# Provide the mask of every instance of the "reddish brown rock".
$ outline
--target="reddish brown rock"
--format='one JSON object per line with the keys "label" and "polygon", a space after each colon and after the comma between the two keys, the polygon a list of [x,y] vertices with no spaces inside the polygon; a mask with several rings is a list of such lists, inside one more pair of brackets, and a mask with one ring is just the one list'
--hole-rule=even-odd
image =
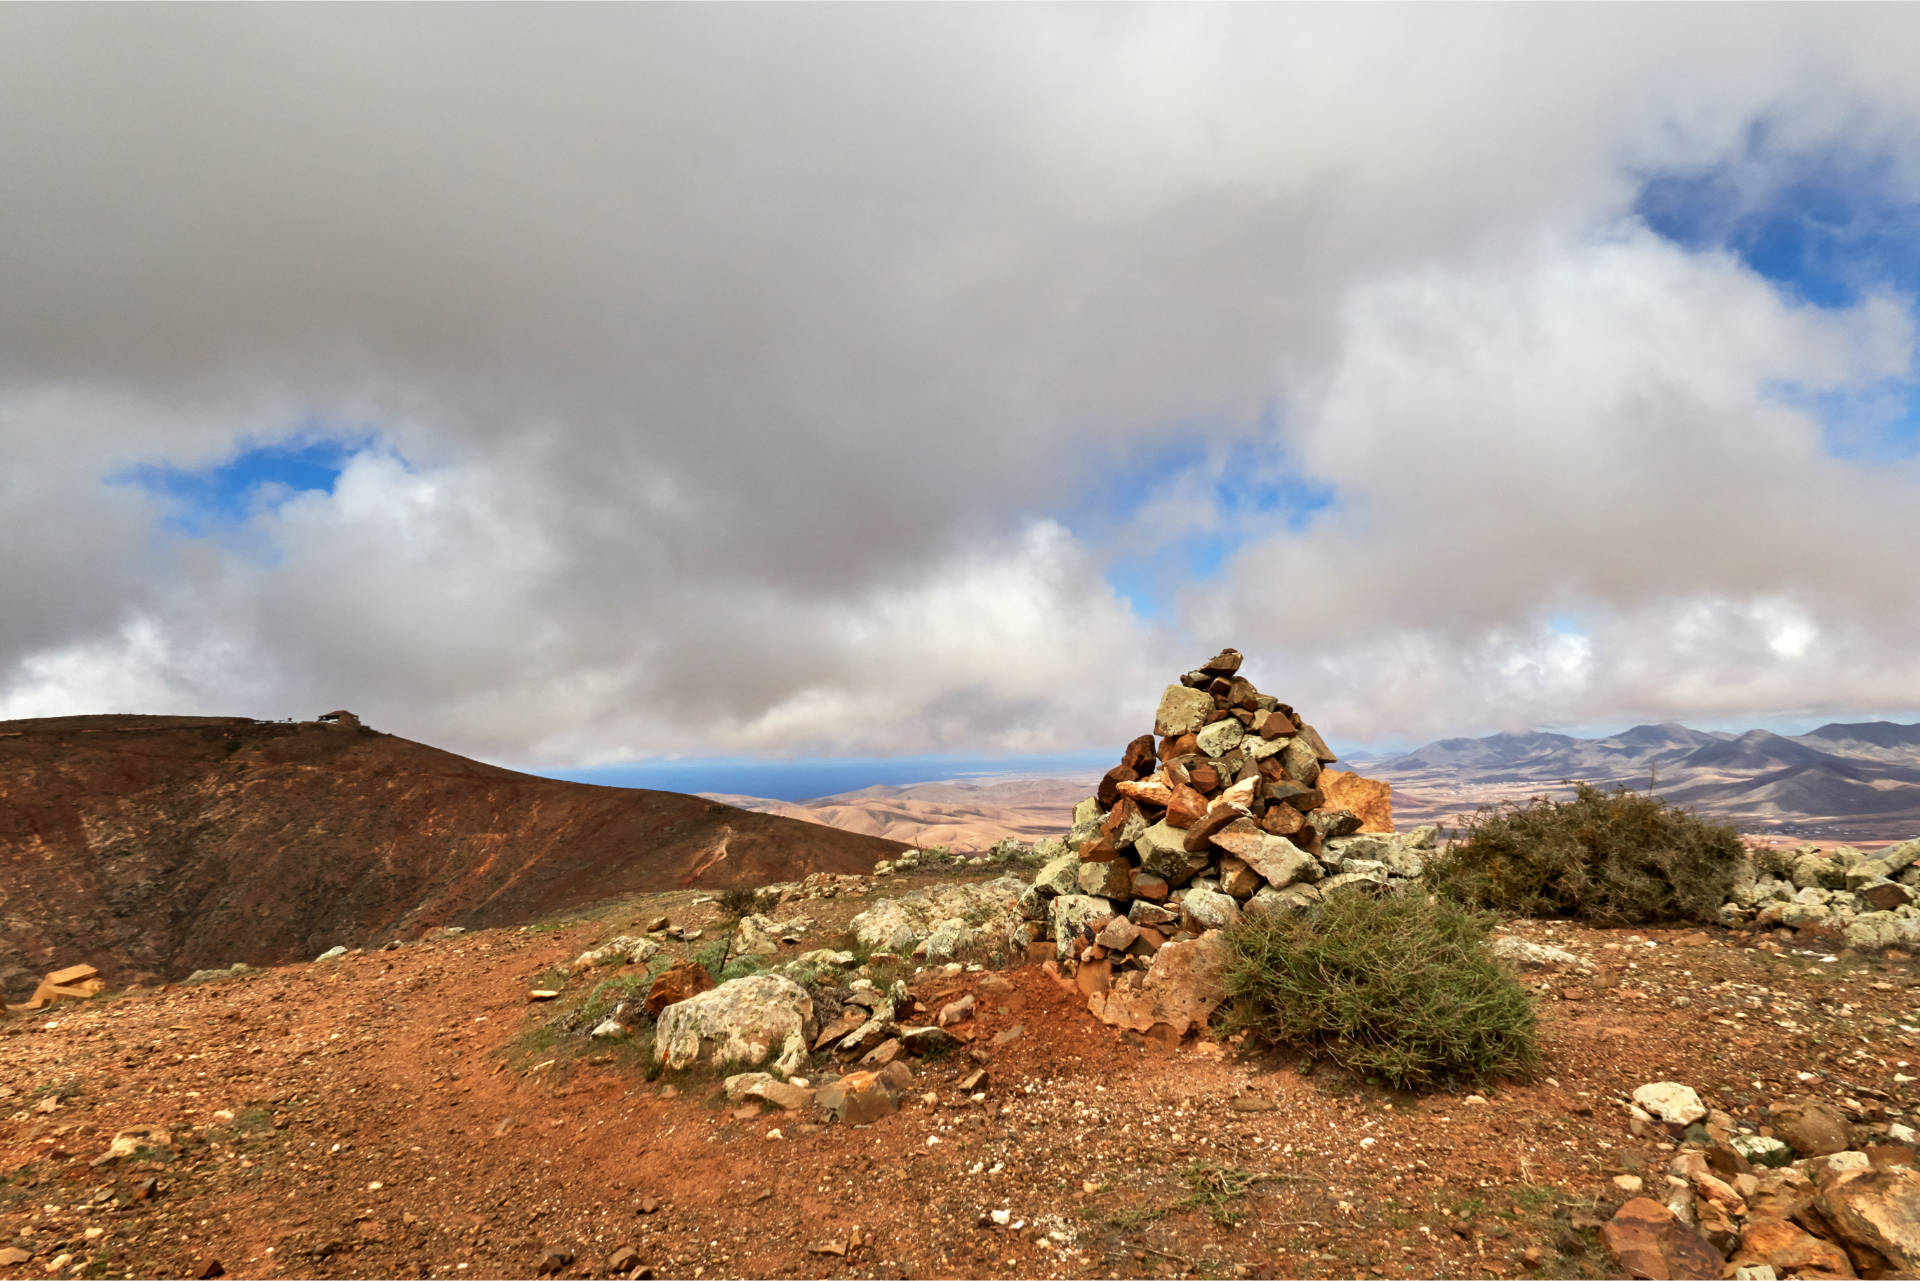
{"label": "reddish brown rock", "polygon": [[1303,814],[1284,803],[1269,803],[1259,821],[1263,830],[1274,836],[1292,836],[1302,830],[1306,825]]}
{"label": "reddish brown rock", "polygon": [[1124,766],[1115,766],[1104,774],[1097,786],[1095,796],[1098,804],[1104,808],[1113,806],[1122,797],[1117,786],[1122,782],[1136,781],[1136,774]]}
{"label": "reddish brown rock", "polygon": [[1164,763],[1181,756],[1192,755],[1198,751],[1197,738],[1194,733],[1185,733],[1180,735],[1166,738],[1162,740],[1158,754],[1159,759]]}
{"label": "reddish brown rock", "polygon": [[689,961],[683,961],[674,964],[654,980],[648,991],[644,1004],[648,1014],[656,1017],[668,1006],[714,988],[716,983],[705,967]]}
{"label": "reddish brown rock", "polygon": [[1231,707],[1243,709],[1251,713],[1257,709],[1258,690],[1251,682],[1237,675],[1230,680],[1226,696]]}
{"label": "reddish brown rock", "polygon": [[1218,770],[1210,763],[1203,760],[1191,766],[1188,771],[1190,785],[1196,790],[1204,794],[1210,794],[1219,790],[1222,784]]}
{"label": "reddish brown rock", "polygon": [[1111,839],[1115,845],[1130,844],[1149,823],[1135,800],[1125,795],[1116,798],[1098,829],[1101,837]]}
{"label": "reddish brown rock", "polygon": [[1083,844],[1077,855],[1081,862],[1110,862],[1123,859],[1112,835],[1102,833]]}
{"label": "reddish brown rock", "polygon": [[1237,674],[1244,660],[1244,656],[1238,650],[1231,648],[1224,648],[1213,658],[1198,669],[1200,673],[1216,677],[1231,677]]}
{"label": "reddish brown rock", "polygon": [[1284,712],[1276,710],[1266,712],[1256,717],[1253,728],[1262,738],[1269,741],[1277,738],[1293,736],[1299,732],[1297,724]]}
{"label": "reddish brown rock", "polygon": [[1852,1146],[1852,1131],[1846,1115],[1830,1102],[1803,1096],[1793,1096],[1773,1103],[1769,1108],[1769,1117],[1775,1134],[1793,1147],[1799,1156],[1827,1155],[1847,1150]]}
{"label": "reddish brown rock", "polygon": [[1189,853],[1201,853],[1208,850],[1214,834],[1237,820],[1251,818],[1251,811],[1245,806],[1229,801],[1220,801],[1211,805],[1205,816],[1191,824],[1186,830],[1182,847]]}
{"label": "reddish brown rock", "polygon": [[891,1082],[875,1071],[856,1071],[820,1088],[816,1094],[816,1102],[836,1119],[850,1125],[870,1124],[898,1110],[897,1093]]}
{"label": "reddish brown rock", "polygon": [[1204,818],[1209,807],[1209,802],[1205,796],[1190,786],[1176,786],[1172,791],[1166,807],[1165,820],[1170,826],[1185,829]]}
{"label": "reddish brown rock", "polygon": [[1317,858],[1322,852],[1324,843],[1322,834],[1319,829],[1307,823],[1297,832],[1290,834],[1288,838],[1299,848]]}
{"label": "reddish brown rock", "polygon": [[1287,778],[1270,780],[1263,790],[1268,803],[1284,803],[1303,814],[1321,807],[1325,799],[1319,789]]}
{"label": "reddish brown rock", "polygon": [[1107,991],[1112,985],[1112,963],[1107,959],[1082,962],[1075,973],[1075,982],[1082,994],[1090,998]]}
{"label": "reddish brown rock", "polygon": [[1326,770],[1319,775],[1316,785],[1323,797],[1323,805],[1328,808],[1350,811],[1360,819],[1359,832],[1389,834],[1395,831],[1390,798],[1390,784],[1381,780],[1366,779],[1353,772]]}
{"label": "reddish brown rock", "polygon": [[1755,1218],[1747,1223],[1732,1262],[1736,1267],[1771,1266],[1777,1275],[1831,1281],[1854,1278],[1856,1274],[1845,1252],[1831,1243],[1821,1240],[1793,1224],[1775,1218]]}
{"label": "reddish brown rock", "polygon": [[1154,737],[1150,735],[1143,735],[1129,742],[1123,753],[1121,766],[1131,771],[1134,778],[1139,778],[1147,774],[1156,761]]}
{"label": "reddish brown rock", "polygon": [[1719,1278],[1726,1258],[1699,1234],[1677,1220],[1666,1207],[1648,1197],[1634,1197],[1600,1230],[1603,1244],[1628,1275],[1648,1281],[1705,1281]]}
{"label": "reddish brown rock", "polygon": [[1158,875],[1136,868],[1131,872],[1131,896],[1136,899],[1143,899],[1153,903],[1163,902],[1169,897],[1170,889],[1168,882]]}

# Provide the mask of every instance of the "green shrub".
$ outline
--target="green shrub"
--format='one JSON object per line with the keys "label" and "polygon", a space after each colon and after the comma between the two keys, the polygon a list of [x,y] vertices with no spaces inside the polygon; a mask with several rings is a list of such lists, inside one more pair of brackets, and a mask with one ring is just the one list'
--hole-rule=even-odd
{"label": "green shrub", "polygon": [[1680,919],[1712,921],[1729,895],[1745,853],[1736,831],[1645,795],[1624,790],[1605,791],[1580,783],[1572,800],[1535,799],[1526,805],[1502,811],[1485,811],[1468,822],[1464,839],[1426,873],[1429,887],[1471,907],[1489,909],[1507,916],[1568,917],[1606,926],[1633,925]]}
{"label": "green shrub", "polygon": [[1229,999],[1227,1024],[1272,1044],[1302,1047],[1325,1056],[1352,1072],[1401,1088],[1424,1089],[1452,1082],[1476,1083],[1528,1069],[1535,1062],[1534,1011],[1525,990],[1481,947],[1494,918],[1421,894],[1397,894],[1379,899],[1344,893],[1299,916],[1248,916],[1227,932],[1232,954],[1223,979]]}
{"label": "green shrub", "polygon": [[724,982],[760,973],[765,970],[768,958],[757,955],[743,955],[732,959],[725,964],[719,973],[715,976],[716,982]]}
{"label": "green shrub", "polygon": [[738,886],[727,887],[719,895],[717,901],[722,912],[734,918],[743,917],[754,912],[757,904],[756,893],[754,887]]}

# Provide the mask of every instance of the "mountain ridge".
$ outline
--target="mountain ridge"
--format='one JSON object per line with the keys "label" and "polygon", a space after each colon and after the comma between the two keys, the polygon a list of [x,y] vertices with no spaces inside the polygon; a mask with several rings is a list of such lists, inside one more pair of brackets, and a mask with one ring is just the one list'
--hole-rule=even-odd
{"label": "mountain ridge", "polygon": [[336,944],[368,945],[446,925],[517,925],[627,892],[793,880],[814,871],[863,872],[906,847],[899,842],[679,794],[542,779],[350,724],[264,722],[228,717],[88,716],[0,722],[0,869],[8,889],[0,908],[0,985],[16,996],[45,968],[85,960],[115,982],[176,978],[194,968],[302,960]]}

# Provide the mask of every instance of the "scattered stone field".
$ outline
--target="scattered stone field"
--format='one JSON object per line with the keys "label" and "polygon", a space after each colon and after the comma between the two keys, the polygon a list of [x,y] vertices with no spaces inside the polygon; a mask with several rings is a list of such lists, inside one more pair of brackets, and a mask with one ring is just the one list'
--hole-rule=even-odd
{"label": "scattered stone field", "polygon": [[[1408,1096],[1251,1046],[1190,1038],[1175,1046],[1096,1021],[1083,994],[1034,964],[999,972],[965,963],[867,962],[906,983],[926,1020],[972,995],[952,1048],[901,1061],[898,1109],[864,1126],[728,1097],[714,1073],[658,1074],[642,1039],[597,1040],[568,1023],[621,962],[569,972],[580,954],[670,916],[659,962],[691,958],[737,929],[716,903],[682,893],[634,898],[556,927],[479,931],[195,984],[106,994],[0,1020],[0,1276],[792,1277],[1621,1276],[1599,1230],[1640,1189],[1663,1189],[1680,1147],[1629,1104],[1649,1082],[1683,1083],[1744,1133],[1767,1138],[1776,1106],[1794,1097],[1831,1106],[1884,1163],[1913,1162],[1909,1129],[1920,1119],[1920,982],[1904,953],[1861,954],[1785,931],[1600,930],[1524,921],[1505,933],[1565,956],[1505,945],[1539,999],[1544,1063],[1534,1078],[1475,1091]],[[848,923],[874,895],[940,883],[922,874],[777,908],[775,926],[805,914],[793,943],[767,935],[778,959],[853,945]],[[853,1066],[823,1051],[797,1074],[822,1088]]]}

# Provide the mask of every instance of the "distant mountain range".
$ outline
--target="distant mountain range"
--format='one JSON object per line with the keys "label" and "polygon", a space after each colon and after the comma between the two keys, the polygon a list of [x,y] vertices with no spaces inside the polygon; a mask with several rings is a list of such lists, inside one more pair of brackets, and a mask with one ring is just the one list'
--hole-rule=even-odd
{"label": "distant mountain range", "polygon": [[1758,729],[1739,734],[1701,731],[1676,723],[1640,726],[1610,737],[1588,740],[1552,733],[1498,734],[1482,738],[1441,740],[1404,754],[1364,763],[1364,772],[1394,783],[1396,813],[1439,818],[1492,800],[1515,799],[1571,781],[1653,790],[1664,799],[1732,823],[1749,832],[1825,839],[1888,840],[1920,834],[1920,726],[1882,722],[1832,723],[1793,738]]}
{"label": "distant mountain range", "polygon": [[[1920,836],[1920,725],[1869,722],[1827,725],[1792,738],[1757,729],[1741,734],[1695,730],[1677,723],[1643,725],[1606,738],[1586,739],[1548,732],[1439,740],[1399,756],[1352,758],[1341,764],[1392,784],[1394,816],[1402,829],[1427,822],[1454,826],[1484,806],[1523,802],[1534,795],[1564,792],[1571,781],[1653,790],[1662,798],[1734,825],[1747,836],[1797,841],[1876,843]],[[1097,774],[1080,777],[984,779],[881,786],[800,802],[718,794],[701,794],[742,809],[800,819],[924,847],[939,844],[959,850],[983,850],[1007,835],[1028,842],[1067,831],[1073,805],[1093,790]]]}

